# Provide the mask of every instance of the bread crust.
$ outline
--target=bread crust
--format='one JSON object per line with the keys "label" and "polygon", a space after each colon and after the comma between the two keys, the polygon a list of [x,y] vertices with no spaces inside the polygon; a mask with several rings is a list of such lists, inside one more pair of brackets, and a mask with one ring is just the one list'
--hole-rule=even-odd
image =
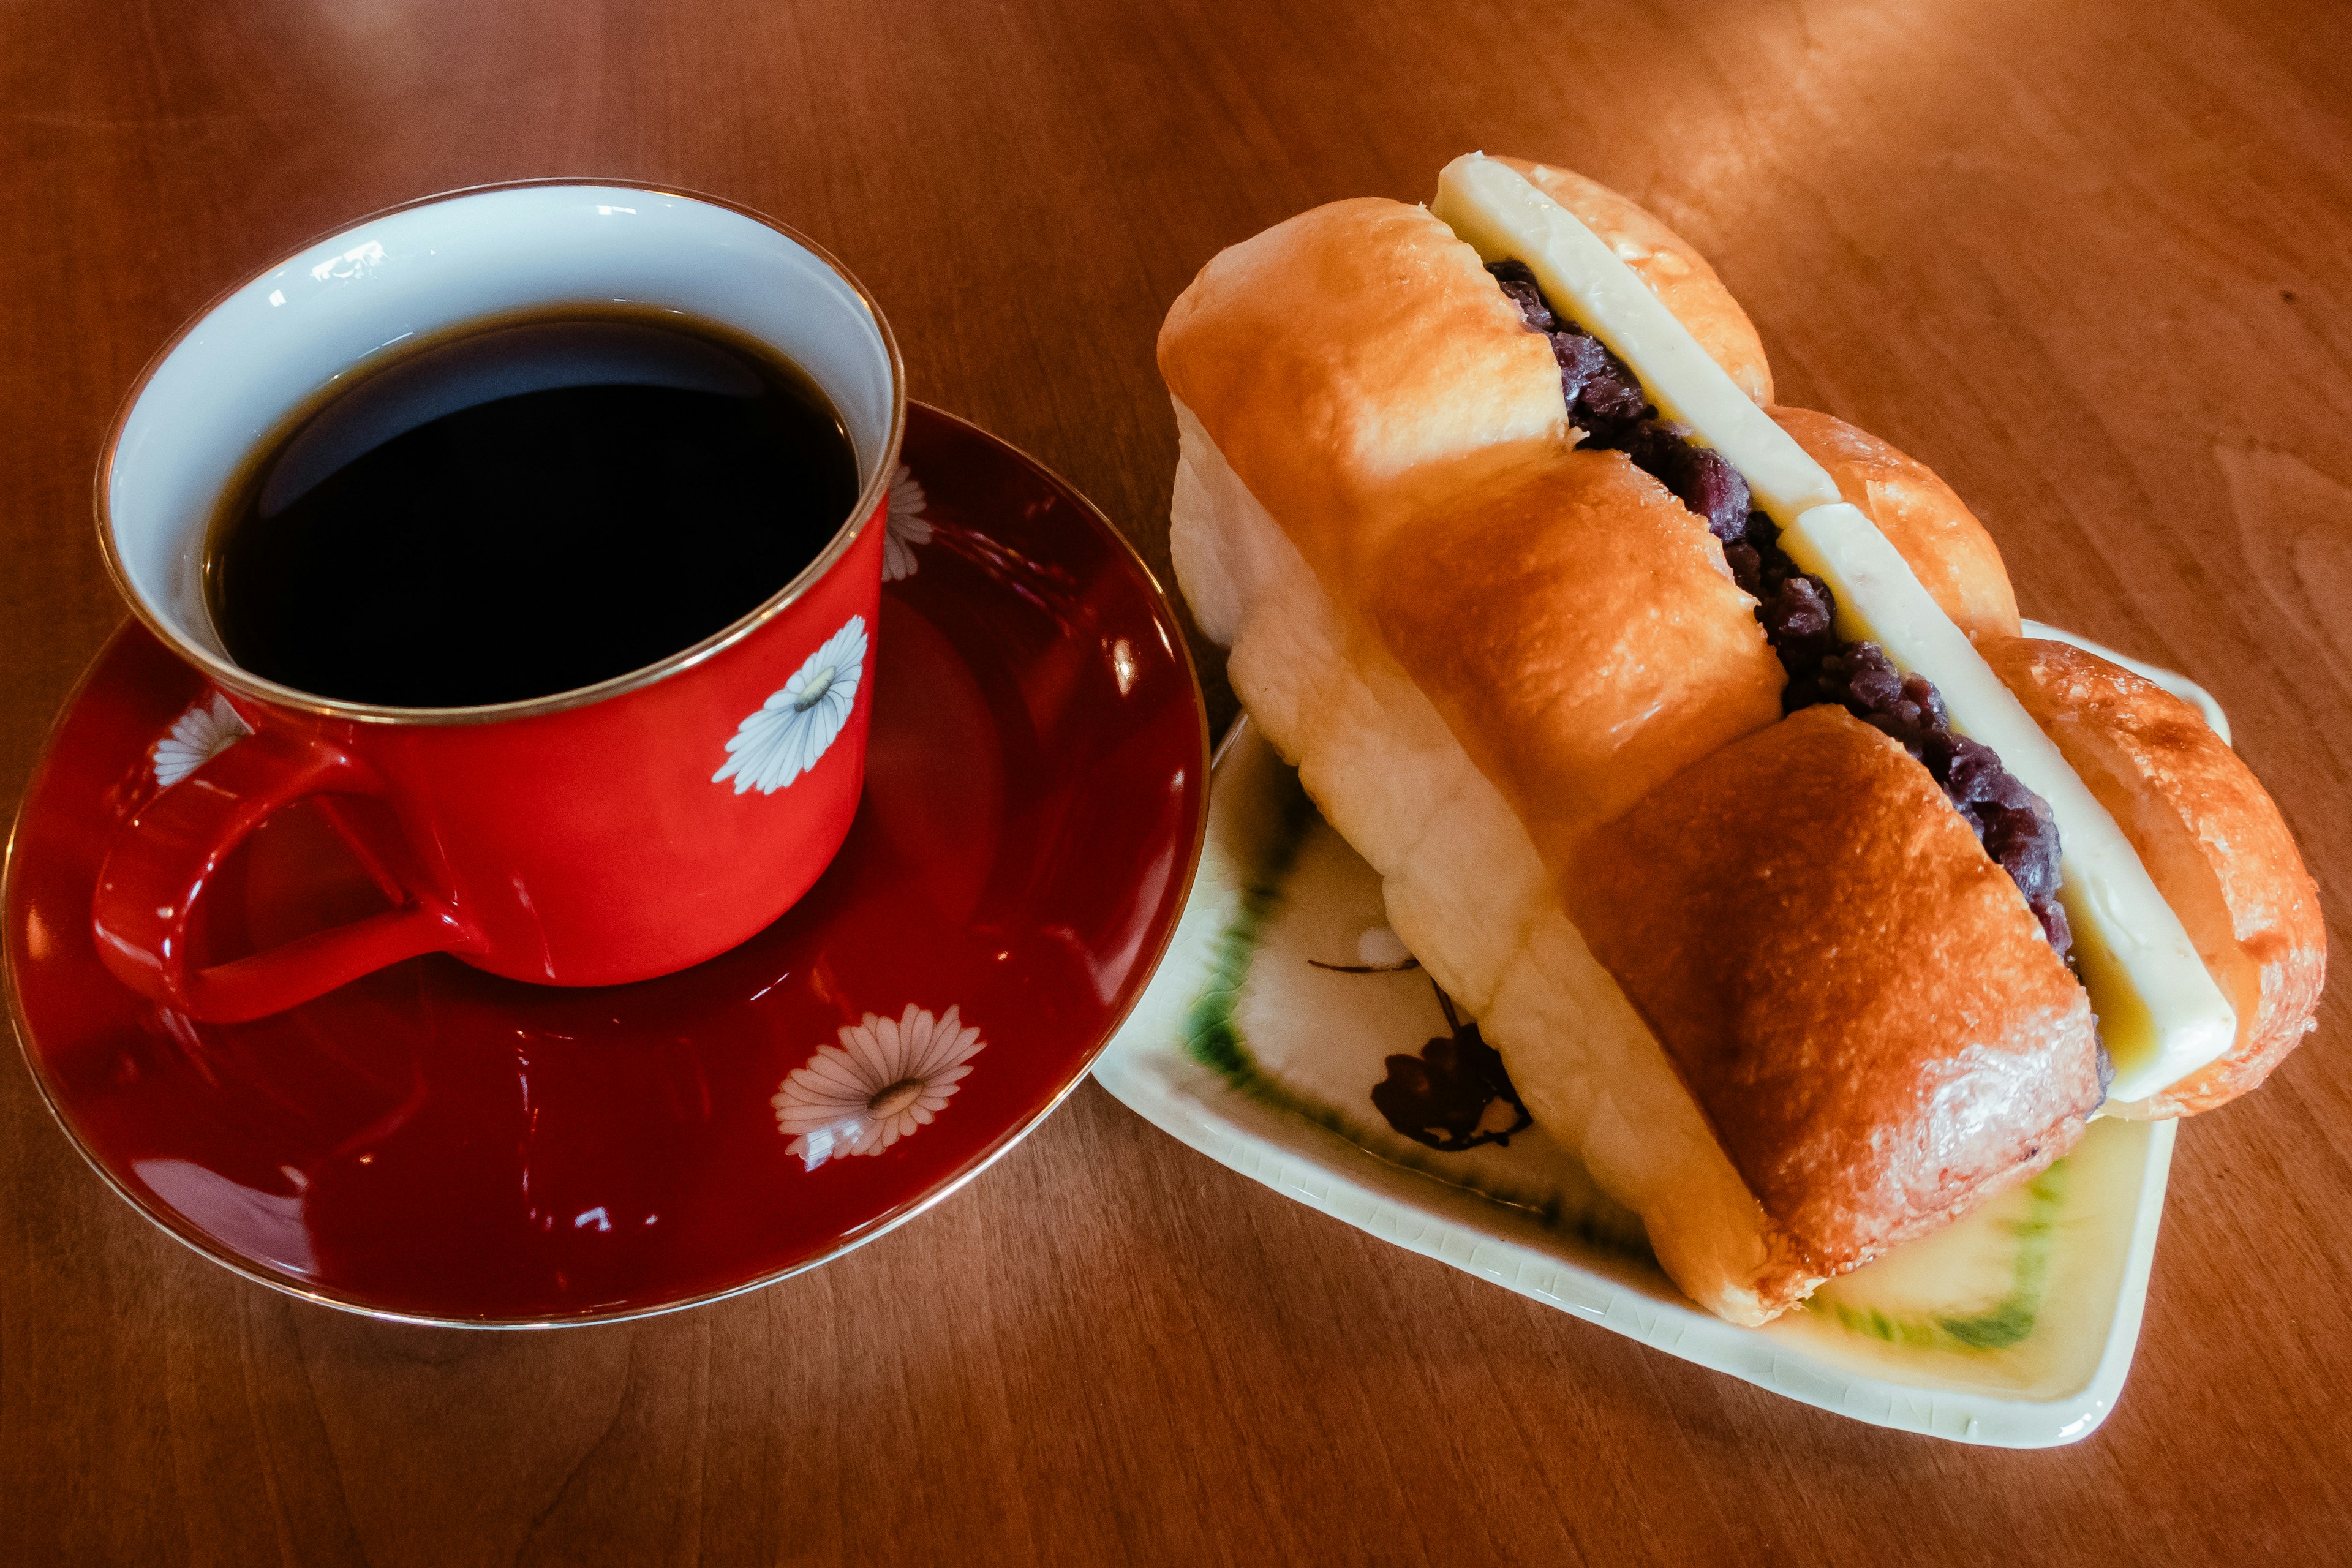
{"label": "bread crust", "polygon": [[2239,1036],[2226,1056],[2156,1096],[2122,1110],[2125,1114],[2163,1119],[2210,1110],[2259,1085],[2308,1033],[2325,980],[2327,939],[2317,891],[2275,804],[2242,762],[2190,705],[2145,679],[2072,645],[2012,637],[1985,642],[1980,650],[2124,831],[2239,1016]]}
{"label": "bread crust", "polygon": [[1171,392],[1213,435],[1226,461],[1321,573],[1349,574],[1373,552],[1397,487],[1437,466],[1506,447],[1560,447],[1571,439],[1559,368],[1545,338],[1530,331],[1470,247],[1423,207],[1368,197],[1335,203],[1304,213],[1216,255],[1173,305],[1159,336],[1158,363]]}
{"label": "bread crust", "polygon": [[1971,640],[2020,635],[2020,617],[2013,590],[1996,542],[1954,491],[1927,467],[1872,435],[1824,413],[1779,405],[1768,410],[1773,418],[1837,483],[1842,498],[1863,510],[1906,560],[1936,603]]}
{"label": "bread crust", "polygon": [[1498,784],[1549,860],[1560,861],[1581,836],[1619,815],[1668,777],[1722,745],[1778,721],[1784,674],[1754,614],[1754,601],[1733,583],[1719,542],[1677,498],[1616,451],[1558,449],[1472,476],[1396,526],[1359,592],[1366,618],[1419,687],[1432,697],[1477,767]]}
{"label": "bread crust", "polygon": [[2048,943],[2013,881],[1987,855],[1924,767],[1889,739],[1835,707],[1811,708],[1717,752],[1657,791],[1590,844],[1561,882],[1573,918],[1662,1042],[1744,1179],[1813,1272],[1840,1273],[2043,1167],[2072,1146],[2102,1098],[2090,1000]]}
{"label": "bread crust", "polygon": [[1761,406],[1772,403],[1772,381],[1763,348],[1751,321],[1705,258],[1662,220],[1623,195],[1572,171],[1499,154],[1496,159],[1526,177],[1611,246],[1742,389]]}

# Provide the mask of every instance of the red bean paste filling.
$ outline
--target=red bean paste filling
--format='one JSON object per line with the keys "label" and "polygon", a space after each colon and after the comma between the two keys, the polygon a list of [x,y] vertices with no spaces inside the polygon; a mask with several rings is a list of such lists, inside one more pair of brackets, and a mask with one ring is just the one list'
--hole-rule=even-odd
{"label": "red bean paste filling", "polygon": [[1622,451],[1708,523],[1739,586],[1758,602],[1756,614],[1786,672],[1783,711],[1834,702],[1899,742],[1927,768],[1994,860],[2013,879],[2060,957],[2071,961],[2071,931],[2058,896],[2061,840],[2048,804],[2005,770],[1992,749],[1950,731],[1944,700],[1925,677],[1904,677],[1874,642],[1842,640],[1834,631],[1834,595],[1822,577],[1801,571],[1780,547],[1777,524],[1752,505],[1745,478],[1716,451],[1693,440],[1687,427],[1662,419],[1629,368],[1595,337],[1549,306],[1527,264],[1508,259],[1487,267],[1530,329],[1547,335],[1559,368],[1572,424],[1586,433],[1585,447]]}

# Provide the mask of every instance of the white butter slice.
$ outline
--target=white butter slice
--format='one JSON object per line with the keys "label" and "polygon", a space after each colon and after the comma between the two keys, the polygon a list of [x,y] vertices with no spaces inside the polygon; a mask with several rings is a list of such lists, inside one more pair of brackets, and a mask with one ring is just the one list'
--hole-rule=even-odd
{"label": "white butter slice", "polygon": [[1603,240],[1510,166],[1473,153],[1444,170],[1433,211],[1488,262],[1513,258],[1529,266],[1549,300],[1601,341],[1631,368],[1664,416],[1682,422],[1747,477],[1757,503],[1782,527],[1781,544],[1802,568],[1825,579],[1838,600],[1842,635],[1877,642],[1899,669],[1926,676],[1944,697],[1954,730],[1993,749],[2011,773],[2051,805],[2062,838],[2062,898],[2074,932],[2078,964],[2116,1071],[2111,1101],[2130,1101],[2158,1091],[2225,1053],[2235,1037],[2234,1014],[2124,835],[2040,728],[1921,585],[1897,551],[1859,510],[1842,501],[1833,479],[1745,394]]}
{"label": "white butter slice", "polygon": [[2077,963],[2116,1072],[2110,1099],[2118,1104],[2154,1093],[2223,1055],[2235,1038],[2235,1014],[2122,831],[2002,681],[1921,585],[1900,553],[1856,507],[1840,502],[1810,509],[1781,534],[1781,545],[1800,566],[1826,579],[1838,601],[1841,636],[1876,642],[1900,669],[1927,675],[1945,700],[1953,730],[1992,749],[2011,773],[2050,804],[2063,847],[2060,897],[2074,931]]}
{"label": "white butter slice", "polygon": [[1685,424],[1745,476],[1758,504],[1784,526],[1810,507],[1839,500],[1835,480],[1727,375],[1666,307],[1597,235],[1510,166],[1473,153],[1452,162],[1442,173],[1433,212],[1488,262],[1515,258],[1530,267],[1548,300],[1603,342],[1630,367],[1664,416]]}

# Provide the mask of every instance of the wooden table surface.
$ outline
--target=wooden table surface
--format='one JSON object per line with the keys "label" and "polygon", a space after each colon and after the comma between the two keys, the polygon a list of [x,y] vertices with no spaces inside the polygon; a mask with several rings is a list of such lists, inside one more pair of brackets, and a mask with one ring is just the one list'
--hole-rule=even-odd
{"label": "wooden table surface", "polygon": [[[253,0],[239,5],[14,0],[0,22],[0,784],[11,813],[70,681],[124,616],[95,548],[88,494],[101,433],[144,359],[215,290],[337,222],[437,188],[559,172],[683,184],[760,206],[819,237],[873,288],[905,343],[914,390],[1035,452],[1094,497],[1162,570],[1175,431],[1150,353],[1163,309],[1213,252],[1313,203],[1365,193],[1423,198],[1444,159],[1475,146],[1565,162],[1637,195],[1708,251],[1764,333],[1785,399],[1855,420],[1939,468],[1998,536],[2027,613],[2185,670],[2216,692],[2300,837],[2346,951],[2352,825],[2352,8],[2282,0],[2020,0],[1447,5],[1396,0],[1019,0],[886,7],[835,0]],[[1368,1238],[1185,1151],[1090,1086],[1011,1156],[932,1215],[814,1274],[730,1302],[634,1325],[510,1336],[391,1327],[290,1301],[199,1260],[134,1216],[81,1164],[13,1061],[0,1064],[0,1560],[369,1563],[1012,1561],[2041,1562],[2343,1561],[2352,1513],[2352,985],[2339,979],[2310,1042],[2261,1094],[2184,1131],[2133,1380],[2108,1425],[2073,1448],[2004,1454],[1885,1432],[1782,1401]]]}

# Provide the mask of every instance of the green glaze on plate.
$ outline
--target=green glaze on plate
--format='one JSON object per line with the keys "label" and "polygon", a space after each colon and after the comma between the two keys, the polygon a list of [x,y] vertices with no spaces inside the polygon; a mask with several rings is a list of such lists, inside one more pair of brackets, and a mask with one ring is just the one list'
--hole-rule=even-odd
{"label": "green glaze on plate", "polygon": [[2007,1350],[2021,1343],[2032,1334],[2045,1297],[2068,1163],[2062,1158],[2023,1187],[2027,1213],[2020,1218],[1990,1217],[1986,1224],[2013,1237],[2008,1292],[1980,1310],[1891,1315],[1881,1307],[1847,1300],[1841,1290],[1820,1291],[1806,1304],[1809,1310],[1830,1315],[1850,1331],[1915,1349],[1946,1348],[1979,1352]]}
{"label": "green glaze on plate", "polygon": [[1224,1076],[1237,1087],[1265,1092],[1276,1087],[1259,1073],[1235,1023],[1235,1010],[1267,915],[1280,895],[1280,885],[1293,867],[1300,840],[1317,815],[1303,790],[1294,788],[1276,808],[1275,830],[1262,853],[1264,858],[1237,900],[1234,912],[1218,934],[1208,975],[1186,1016],[1182,1042],[1193,1058]]}

